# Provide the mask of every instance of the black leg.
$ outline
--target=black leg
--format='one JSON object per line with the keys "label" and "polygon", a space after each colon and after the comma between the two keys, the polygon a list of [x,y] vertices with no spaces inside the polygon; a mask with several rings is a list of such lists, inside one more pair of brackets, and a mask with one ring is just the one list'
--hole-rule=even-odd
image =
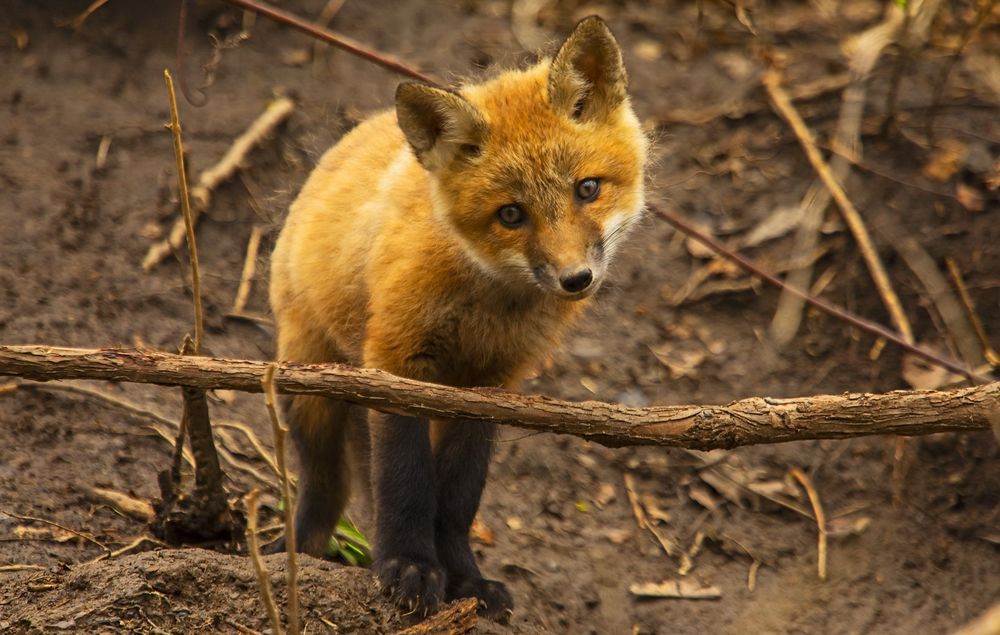
{"label": "black leg", "polygon": [[381,582],[402,606],[412,609],[432,610],[445,598],[445,575],[439,563],[434,544],[434,523],[436,508],[435,477],[427,421],[420,418],[373,412],[370,417],[372,475],[375,504],[375,570]]}
{"label": "black leg", "polygon": [[299,486],[295,519],[297,551],[321,558],[325,552],[330,537],[350,495],[350,469],[346,454],[348,415],[353,406],[330,399],[308,396],[295,396],[284,400],[286,417],[300,460]]}
{"label": "black leg", "polygon": [[506,620],[513,606],[512,596],[501,582],[482,578],[469,543],[469,531],[477,511],[486,480],[495,425],[464,421],[446,423],[435,421],[435,462],[438,486],[437,492],[438,504],[435,526],[435,538],[438,556],[448,575],[447,593],[449,598],[475,597],[480,600],[480,612],[493,619]]}

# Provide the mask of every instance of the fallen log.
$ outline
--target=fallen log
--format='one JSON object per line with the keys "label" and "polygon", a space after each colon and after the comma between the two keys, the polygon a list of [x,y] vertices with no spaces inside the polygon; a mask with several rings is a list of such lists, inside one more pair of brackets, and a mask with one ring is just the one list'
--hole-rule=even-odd
{"label": "fallen log", "polygon": [[[890,434],[911,436],[945,432],[987,430],[1000,409],[1000,382],[943,391],[897,391],[881,394],[853,393],[785,399],[752,397],[724,405],[688,405],[639,408],[594,401],[572,402],[487,388],[457,388],[403,378],[375,369],[363,369],[337,364],[303,364],[282,362],[274,378],[279,393],[324,395],[391,413],[497,422],[531,430],[574,435],[609,446],[651,445],[683,447],[702,450],[812,439],[831,439]],[[88,379],[261,392],[261,380],[270,362],[188,356],[133,349],[80,349],[43,346],[0,346],[0,374],[39,380]]]}

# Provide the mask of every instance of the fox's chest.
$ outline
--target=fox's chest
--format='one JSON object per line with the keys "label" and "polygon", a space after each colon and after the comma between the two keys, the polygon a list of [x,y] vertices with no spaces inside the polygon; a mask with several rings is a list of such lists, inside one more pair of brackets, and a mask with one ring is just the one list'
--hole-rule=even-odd
{"label": "fox's chest", "polygon": [[538,361],[557,345],[560,335],[572,321],[578,311],[576,307],[563,307],[551,305],[517,306],[488,306],[472,301],[450,306],[441,314],[441,318],[429,326],[421,343],[421,353],[431,357],[447,384],[470,386],[500,386],[512,380]]}

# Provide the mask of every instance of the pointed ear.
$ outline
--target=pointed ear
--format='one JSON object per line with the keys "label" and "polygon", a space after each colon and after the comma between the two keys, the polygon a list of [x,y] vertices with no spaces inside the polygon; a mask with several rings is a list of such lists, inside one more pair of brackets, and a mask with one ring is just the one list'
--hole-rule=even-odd
{"label": "pointed ear", "polygon": [[446,167],[458,158],[472,158],[479,155],[481,144],[485,142],[488,128],[484,118],[474,106],[457,93],[417,83],[406,82],[399,85],[396,92],[396,110],[398,124],[421,164],[430,171]]}
{"label": "pointed ear", "polygon": [[607,117],[627,99],[627,77],[620,48],[612,33],[602,19],[596,16],[590,16],[581,21],[560,48],[551,64],[548,81],[548,93],[550,105],[558,112],[577,120],[588,121],[600,120]]}

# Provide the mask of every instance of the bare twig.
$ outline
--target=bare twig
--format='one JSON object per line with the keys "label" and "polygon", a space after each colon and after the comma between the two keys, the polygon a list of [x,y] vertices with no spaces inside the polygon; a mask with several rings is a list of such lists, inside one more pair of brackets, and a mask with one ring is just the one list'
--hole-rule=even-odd
{"label": "bare twig", "polygon": [[763,82],[777,109],[789,123],[803,147],[808,159],[842,211],[844,219],[854,236],[872,277],[895,326],[908,344],[913,342],[912,328],[893,289],[887,273],[878,255],[860,215],[830,171],[821,154],[812,139],[812,134],[788,98],[787,93],[783,90],[778,72],[772,69],[765,74]]}
{"label": "bare twig", "polygon": [[197,246],[194,234],[194,220],[192,215],[184,160],[181,125],[178,112],[173,82],[169,71],[165,69],[164,75],[169,97],[171,121],[168,127],[172,134],[178,179],[180,204],[182,211],[192,273],[192,288],[195,317],[194,340],[194,355],[200,355],[203,338],[203,316]]}
{"label": "bare twig", "polygon": [[[347,0],[328,0],[316,18],[317,25],[326,28],[343,7]],[[320,57],[324,48],[323,43],[318,40],[313,43],[313,60],[314,64],[319,61]],[[256,15],[248,12],[251,15]]]}
{"label": "bare twig", "polygon": [[151,521],[155,516],[155,511],[151,503],[147,500],[137,498],[119,491],[98,487],[94,487],[90,490],[95,498],[128,516],[147,522]]}
{"label": "bare twig", "polygon": [[295,635],[299,634],[299,607],[297,577],[297,538],[294,526],[294,504],[285,459],[285,438],[287,431],[281,420],[276,404],[275,374],[278,368],[277,363],[272,363],[266,369],[261,382],[274,436],[275,454],[281,478],[282,491],[285,503],[284,509],[285,531],[288,560],[287,572],[288,586],[289,631]]}
{"label": "bare twig", "polygon": [[8,565],[0,565],[0,572],[14,572],[30,570],[44,570],[47,568],[39,565],[25,564],[10,564]]}
{"label": "bare twig", "polygon": [[311,36],[324,41],[385,68],[423,82],[434,85],[440,85],[435,79],[394,57],[377,51],[347,37],[336,33],[268,4],[254,0],[225,0],[229,3],[257,13],[280,23],[290,26]]}
{"label": "bare twig", "polygon": [[821,580],[826,580],[827,576],[827,534],[825,516],[817,493],[809,477],[798,467],[790,468],[790,473],[805,489],[815,514],[815,519],[818,529],[818,575]]}
{"label": "bare twig", "polygon": [[59,24],[59,26],[69,26],[75,30],[79,30],[90,16],[106,4],[107,4],[108,0],[94,0],[84,11],[68,22]]}
{"label": "bare twig", "polygon": [[396,632],[395,635],[462,635],[473,632],[476,627],[478,620],[477,612],[478,602],[475,598],[464,598],[455,602],[450,606],[436,613],[424,621],[413,626]]}
{"label": "bare twig", "polygon": [[988,363],[995,368],[1000,367],[1000,355],[993,347],[979,317],[972,299],[969,295],[956,262],[953,258],[949,257],[945,261],[953,283],[957,290],[968,318],[971,323],[982,348],[983,356]]}
{"label": "bare twig", "polygon": [[898,223],[886,222],[880,224],[878,231],[893,247],[920,282],[941,319],[957,350],[961,360],[969,367],[977,367],[983,363],[983,357],[974,330],[969,323],[960,303],[935,261],[905,227]]}
{"label": "bare twig", "polygon": [[256,268],[256,260],[263,231],[261,225],[253,225],[248,242],[244,264],[236,297],[233,306],[230,311],[230,315],[241,315],[245,309],[249,296]]}
{"label": "bare twig", "polygon": [[283,635],[284,632],[282,628],[269,577],[261,557],[257,534],[259,498],[260,490],[255,488],[245,496],[244,500],[247,508],[247,525],[246,534],[248,549],[257,577],[259,590],[272,627],[272,632],[276,635]]}
{"label": "bare twig", "polygon": [[[951,431],[989,429],[989,414],[1000,407],[1000,383],[943,391],[897,391],[884,394],[849,394],[788,399],[749,398],[723,406],[663,406],[636,408],[601,402],[571,402],[492,389],[457,388],[403,378],[375,369],[360,369],[338,364],[307,365],[284,362],[275,377],[276,391],[288,394],[311,394],[335,398],[390,413],[502,423],[533,430],[571,434],[609,445],[658,445],[709,449],[817,438],[846,438],[876,434],[916,435]],[[39,379],[87,378],[260,392],[267,362],[186,356],[125,349],[72,349],[43,346],[0,346],[0,373]]]}
{"label": "bare twig", "polygon": [[[209,206],[213,190],[220,184],[231,177],[241,166],[249,152],[264,139],[294,111],[295,105],[289,97],[279,97],[268,104],[267,108],[250,126],[247,130],[236,139],[220,160],[216,164],[202,172],[190,193],[192,220],[195,224],[200,216]],[[152,245],[143,260],[142,264],[143,270],[148,272],[182,244],[185,236],[186,228],[184,218],[180,217],[174,223],[167,238]]]}
{"label": "bare twig", "polygon": [[45,524],[59,529],[68,533],[72,534],[97,546],[106,552],[110,551],[109,547],[92,536],[86,533],[72,529],[56,522],[47,519],[26,515],[18,514],[5,509],[0,508],[0,513],[21,520]]}

